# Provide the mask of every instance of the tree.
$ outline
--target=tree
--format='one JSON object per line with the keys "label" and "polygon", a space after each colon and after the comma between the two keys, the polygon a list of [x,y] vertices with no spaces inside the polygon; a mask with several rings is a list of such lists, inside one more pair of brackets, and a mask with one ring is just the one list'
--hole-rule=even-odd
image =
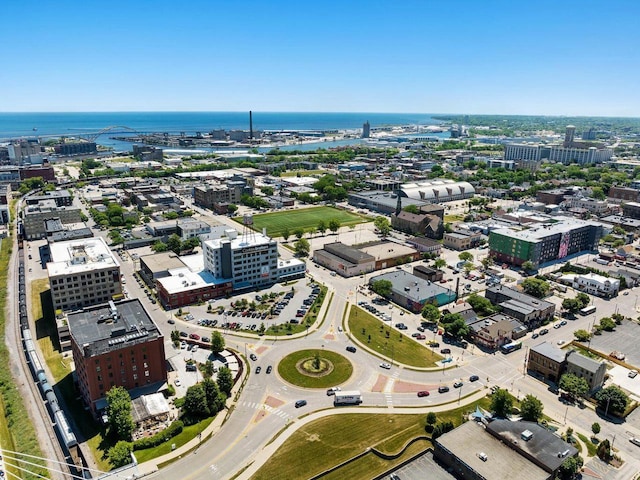
{"label": "tree", "polygon": [[589,389],[589,386],[586,380],[573,374],[568,373],[561,375],[558,387],[563,390],[575,398],[583,398],[587,393]]}
{"label": "tree", "polygon": [[591,187],[592,195],[593,198],[597,200],[604,200],[606,199],[606,195],[602,187],[597,187],[593,186],[595,187]]}
{"label": "tree", "polygon": [[208,379],[203,380],[202,384],[205,395],[207,406],[211,415],[215,415],[215,414],[223,409],[225,404],[226,399],[226,395],[221,392],[219,388],[217,383],[210,378],[206,378]]}
{"label": "tree", "polygon": [[115,468],[119,468],[127,465],[132,462],[131,454],[133,450],[133,445],[131,442],[120,440],[114,446],[109,449],[107,454],[110,464]]}
{"label": "tree", "polygon": [[606,331],[611,331],[615,330],[616,324],[614,320],[609,317],[604,317],[600,319],[599,324],[599,328]]}
{"label": "tree", "polygon": [[383,216],[379,216],[375,218],[374,223],[375,228],[380,232],[383,237],[385,237],[389,234],[391,230],[391,226],[389,220],[385,217]]}
{"label": "tree", "polygon": [[521,285],[525,293],[540,299],[546,297],[550,289],[550,285],[546,281],[535,278],[528,278],[523,281]]}
{"label": "tree", "polygon": [[597,456],[603,461],[608,462],[611,458],[611,447],[610,443],[608,439],[606,439],[599,443],[599,444],[597,448]]}
{"label": "tree", "polygon": [[594,422],[591,427],[591,429],[594,435],[595,436],[600,433],[601,429],[601,427],[599,423],[598,422]]}
{"label": "tree", "polygon": [[207,403],[206,395],[204,390],[202,384],[197,384],[188,388],[186,393],[183,407],[185,415],[188,419],[193,419],[204,418],[210,415],[210,412]]}
{"label": "tree", "polygon": [[522,264],[522,269],[528,272],[531,271],[533,271],[535,268],[534,263],[528,260]]}
{"label": "tree", "polygon": [[446,266],[446,260],[445,260],[441,258],[437,258],[434,262],[434,265],[436,269],[441,269]]}
{"label": "tree", "polygon": [[577,294],[575,298],[580,302],[580,308],[583,308],[589,305],[591,301],[591,299],[589,295],[585,293],[582,292]]}
{"label": "tree", "polygon": [[578,341],[582,342],[586,342],[591,338],[591,334],[588,331],[584,329],[580,329],[573,332],[574,336]]}
{"label": "tree", "polygon": [[220,332],[216,330],[212,332],[211,341],[212,352],[215,354],[221,353],[225,348],[225,342],[224,338]]}
{"label": "tree", "polygon": [[238,210],[238,206],[234,204],[229,204],[227,207],[227,209],[228,213],[233,214]]}
{"label": "tree", "polygon": [[507,418],[511,412],[513,405],[513,398],[506,389],[497,389],[491,397],[491,402],[490,409],[493,414],[498,417],[503,418]]}
{"label": "tree", "polygon": [[170,334],[170,337],[174,345],[175,346],[179,345],[180,341],[180,337],[179,332],[178,330],[172,330]]}
{"label": "tree", "polygon": [[461,261],[468,262],[474,261],[473,260],[473,256],[470,252],[464,251],[459,254],[458,257]]}
{"label": "tree", "polygon": [[289,237],[290,237],[290,233],[289,229],[285,227],[282,232],[282,236],[285,242],[287,242]]}
{"label": "tree", "polygon": [[317,226],[317,230],[323,237],[327,229],[327,227],[324,221],[325,220],[320,220]]}
{"label": "tree", "polygon": [[308,240],[304,238],[300,238],[294,245],[294,250],[297,256],[301,257],[305,257],[309,255],[310,249],[310,244]]}
{"label": "tree", "polygon": [[215,372],[215,367],[212,361],[211,360],[207,360],[204,365],[203,369],[203,376],[206,378],[210,378],[212,377],[214,372]]}
{"label": "tree", "polygon": [[218,371],[217,379],[217,383],[219,388],[221,392],[225,393],[227,396],[230,395],[233,384],[233,379],[231,371],[228,367],[221,367]]}
{"label": "tree", "polygon": [[424,319],[431,323],[437,323],[440,318],[440,311],[435,305],[430,303],[426,303],[422,310],[421,314]]}
{"label": "tree", "polygon": [[409,213],[415,214],[419,214],[420,212],[419,208],[415,204],[411,204],[406,206],[402,209],[402,210]]}
{"label": "tree", "polygon": [[107,393],[106,397],[107,403],[107,413],[109,424],[109,432],[116,435],[120,440],[130,440],[135,426],[132,416],[131,409],[131,397],[125,388],[121,387],[112,387]]}
{"label": "tree", "polygon": [[167,244],[168,249],[172,251],[177,254],[181,254],[180,253],[182,249],[182,244],[181,237],[176,234],[174,234],[169,237]]}
{"label": "tree", "polygon": [[469,333],[470,328],[463,319],[459,319],[451,323],[444,325],[445,332],[457,338],[461,338],[467,336]]}
{"label": "tree", "polygon": [[260,189],[263,194],[267,196],[272,196],[274,193],[274,188],[270,186],[264,186],[260,188]]}
{"label": "tree", "polygon": [[381,296],[385,297],[389,297],[391,294],[393,285],[391,281],[387,280],[379,280],[371,282],[371,289],[376,293]]}
{"label": "tree", "polygon": [[474,293],[472,294],[466,299],[476,313],[481,316],[487,316],[493,314],[499,309],[493,305],[487,298],[480,296]]}
{"label": "tree", "polygon": [[304,229],[299,227],[294,230],[294,234],[297,239],[301,239],[304,235]]}
{"label": "tree", "polygon": [[533,395],[529,394],[525,396],[520,405],[522,419],[527,421],[538,422],[542,418],[543,410],[543,403]]}
{"label": "tree", "polygon": [[336,233],[339,230],[340,226],[340,222],[336,219],[330,219],[328,225],[329,229],[332,233]]}
{"label": "tree", "polygon": [[429,412],[426,417],[426,422],[428,425],[432,425],[436,424],[437,420],[437,416],[435,412]]}
{"label": "tree", "polygon": [[156,253],[164,252],[168,250],[168,245],[160,240],[157,240],[151,247],[152,251]]}
{"label": "tree", "polygon": [[612,385],[598,391],[595,396],[595,398],[598,402],[598,406],[606,411],[607,413],[614,412],[621,414],[625,411],[629,402],[629,398],[621,389],[614,385]]}
{"label": "tree", "polygon": [[584,463],[582,457],[578,455],[574,457],[569,457],[560,465],[559,470],[560,478],[563,480],[570,480],[574,479],[582,467]]}
{"label": "tree", "polygon": [[583,309],[582,303],[576,298],[565,298],[562,302],[562,309],[572,314],[574,314],[578,312],[582,307]]}

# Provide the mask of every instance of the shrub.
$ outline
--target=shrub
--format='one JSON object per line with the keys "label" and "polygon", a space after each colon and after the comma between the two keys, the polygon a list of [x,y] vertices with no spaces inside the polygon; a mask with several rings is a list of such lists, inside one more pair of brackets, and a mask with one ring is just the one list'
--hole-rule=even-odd
{"label": "shrub", "polygon": [[140,439],[133,442],[133,450],[141,450],[155,447],[175,436],[181,433],[184,427],[184,422],[177,420],[170,424],[167,428],[151,437]]}

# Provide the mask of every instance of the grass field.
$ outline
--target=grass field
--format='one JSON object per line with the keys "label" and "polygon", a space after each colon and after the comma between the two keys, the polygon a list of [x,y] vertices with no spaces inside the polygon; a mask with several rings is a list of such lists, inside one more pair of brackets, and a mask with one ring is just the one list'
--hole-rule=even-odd
{"label": "grass field", "polygon": [[[258,471],[250,480],[270,480],[274,478],[309,478],[353,457],[368,448],[373,447],[386,454],[397,454],[410,439],[425,435],[426,414],[368,414],[364,413],[339,415],[323,418],[309,424],[296,431]],[[326,477],[333,479],[351,478],[356,480],[373,478],[400,463],[412,455],[428,447],[431,443],[424,441],[413,445],[405,453],[395,460],[385,461],[371,454],[365,456]],[[437,414],[438,422],[451,420],[456,426],[461,423],[464,413],[474,411],[477,405],[473,404]],[[484,408],[488,408],[490,400],[486,397],[476,403]]]}
{"label": "grass field", "polygon": [[[210,417],[193,425],[185,426],[181,433],[156,447],[142,450],[136,450],[134,453],[139,463],[141,463],[166,454],[172,452],[172,445],[175,445],[177,449],[197,436],[200,432],[204,431],[209,424],[213,421],[214,417]],[[223,414],[224,412],[219,413]]]}
{"label": "grass field", "polygon": [[348,323],[351,334],[360,342],[372,350],[393,360],[404,364],[416,367],[434,367],[436,362],[444,358],[412,338],[406,336],[359,307],[353,306],[349,314]]}
{"label": "grass field", "polygon": [[[272,237],[280,237],[287,228],[292,237],[296,228],[302,228],[307,232],[311,230],[315,230],[321,220],[328,226],[330,220],[338,220],[342,226],[353,225],[370,221],[369,219],[351,213],[346,211],[330,207],[312,207],[307,208],[271,213],[261,214],[253,216],[254,229],[261,232],[263,228],[267,228],[267,234]],[[242,222],[242,217],[235,217],[234,220],[240,223]]]}

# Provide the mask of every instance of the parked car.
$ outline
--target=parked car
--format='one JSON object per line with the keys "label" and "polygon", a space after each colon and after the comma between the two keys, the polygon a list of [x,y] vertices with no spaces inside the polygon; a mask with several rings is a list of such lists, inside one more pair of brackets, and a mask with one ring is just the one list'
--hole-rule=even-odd
{"label": "parked car", "polygon": [[261,372],[261,367],[259,366],[257,366],[255,370],[255,373],[258,374]]}
{"label": "parked car", "polygon": [[429,396],[429,391],[418,391],[417,394],[418,397],[424,397]]}
{"label": "parked car", "polygon": [[472,375],[469,378],[469,380],[470,382],[474,382],[479,380],[479,376],[477,375]]}
{"label": "parked car", "polygon": [[272,366],[270,364],[267,368],[266,373],[269,374],[270,374],[272,370]]}
{"label": "parked car", "polygon": [[532,338],[533,339],[535,339],[539,337],[539,334],[537,333],[533,333]]}
{"label": "parked car", "polygon": [[189,338],[196,340],[200,340],[200,336],[197,334],[193,333],[189,335]]}
{"label": "parked car", "polygon": [[186,332],[182,331],[181,330],[179,334],[181,338],[182,337],[187,337],[189,336]]}
{"label": "parked car", "polygon": [[636,370],[632,370],[628,372],[628,377],[630,378],[634,378],[638,375],[638,371]]}
{"label": "parked car", "polygon": [[440,350],[440,353],[443,354],[451,354],[451,350],[448,348],[444,348]]}
{"label": "parked car", "polygon": [[453,386],[455,387],[453,388],[461,388],[463,386],[463,382],[462,381],[458,381],[456,382],[455,382]]}
{"label": "parked car", "polygon": [[539,334],[541,335],[545,335],[550,332],[549,331],[549,330],[545,328],[545,329],[540,330]]}
{"label": "parked car", "polygon": [[339,387],[330,387],[326,392],[327,396],[329,396],[336,395],[334,394],[338,391],[341,391],[341,388]]}

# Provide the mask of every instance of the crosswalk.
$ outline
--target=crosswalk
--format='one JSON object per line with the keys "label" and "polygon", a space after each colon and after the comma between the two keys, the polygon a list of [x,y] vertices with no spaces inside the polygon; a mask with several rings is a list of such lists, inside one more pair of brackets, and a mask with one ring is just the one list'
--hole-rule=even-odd
{"label": "crosswalk", "polygon": [[240,406],[246,407],[253,410],[260,410],[262,409],[271,414],[273,414],[283,419],[291,419],[291,416],[278,408],[275,408],[265,404],[256,402],[251,402],[243,401]]}

